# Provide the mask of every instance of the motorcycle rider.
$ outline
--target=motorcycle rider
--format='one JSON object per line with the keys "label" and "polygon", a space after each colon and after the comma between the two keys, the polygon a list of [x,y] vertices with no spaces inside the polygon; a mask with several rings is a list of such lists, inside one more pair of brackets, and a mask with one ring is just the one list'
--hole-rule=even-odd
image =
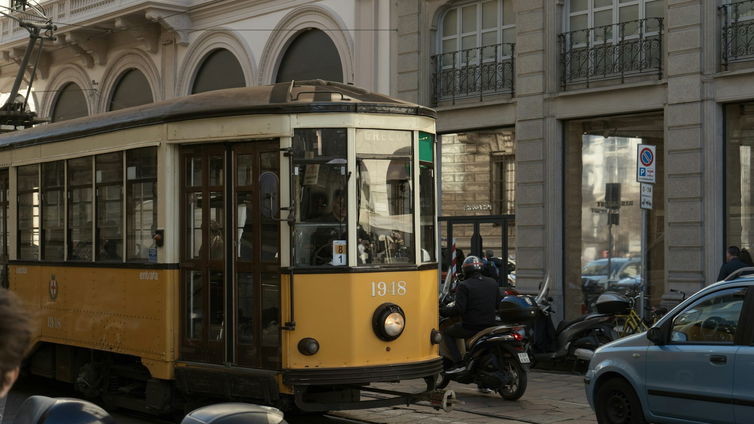
{"label": "motorcycle rider", "polygon": [[471,255],[466,257],[462,265],[464,280],[459,283],[455,293],[455,305],[442,307],[439,313],[444,317],[460,315],[463,320],[448,327],[443,330],[443,339],[451,360],[455,363],[446,373],[450,374],[458,372],[465,368],[461,363],[461,356],[455,339],[463,339],[474,336],[478,332],[495,325],[497,306],[500,300],[500,295],[497,282],[493,279],[482,274],[485,264],[476,256]]}

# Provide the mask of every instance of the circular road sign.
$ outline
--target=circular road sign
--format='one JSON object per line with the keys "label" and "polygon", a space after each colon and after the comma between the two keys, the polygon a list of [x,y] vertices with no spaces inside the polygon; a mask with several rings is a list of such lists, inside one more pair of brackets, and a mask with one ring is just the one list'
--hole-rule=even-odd
{"label": "circular road sign", "polygon": [[651,149],[645,147],[641,150],[640,155],[640,160],[643,166],[651,166],[653,162],[654,158],[654,156],[651,150]]}

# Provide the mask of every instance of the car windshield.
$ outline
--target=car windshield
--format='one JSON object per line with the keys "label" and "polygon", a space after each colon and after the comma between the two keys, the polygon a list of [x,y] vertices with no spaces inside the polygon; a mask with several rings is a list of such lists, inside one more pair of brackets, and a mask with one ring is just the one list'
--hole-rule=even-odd
{"label": "car windshield", "polygon": [[[582,270],[582,276],[586,276],[607,275],[608,265],[608,260],[599,260],[597,261],[593,261],[584,266]],[[617,261],[611,261],[611,267],[612,271],[611,274],[616,272],[619,268],[621,266],[621,262]]]}

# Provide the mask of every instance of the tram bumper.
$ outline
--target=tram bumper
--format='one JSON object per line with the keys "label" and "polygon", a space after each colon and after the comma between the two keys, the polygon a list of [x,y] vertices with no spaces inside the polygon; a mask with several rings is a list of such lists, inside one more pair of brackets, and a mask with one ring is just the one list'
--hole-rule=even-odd
{"label": "tram bumper", "polygon": [[[294,387],[295,401],[298,408],[305,411],[318,411],[360,409],[415,403],[421,401],[430,401],[435,407],[446,409],[453,402],[450,400],[443,403],[441,399],[452,399],[445,392],[435,390],[435,381],[442,369],[442,360],[438,359],[416,363],[363,367],[326,368],[286,370],[283,375],[283,382]],[[426,389],[415,393],[399,390],[391,390],[368,386],[372,383],[403,381],[424,378]],[[373,393],[372,399],[362,400],[362,392]]]}

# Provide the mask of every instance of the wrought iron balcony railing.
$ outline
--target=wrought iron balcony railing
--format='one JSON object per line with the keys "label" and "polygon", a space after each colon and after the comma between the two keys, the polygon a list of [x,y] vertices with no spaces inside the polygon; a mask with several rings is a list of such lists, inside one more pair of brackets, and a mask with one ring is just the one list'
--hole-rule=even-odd
{"label": "wrought iron balcony railing", "polygon": [[434,97],[434,104],[447,101],[454,103],[457,99],[470,98],[477,98],[482,102],[485,96],[508,93],[513,94],[514,90],[514,56],[515,44],[506,43],[492,45],[439,54],[432,56],[434,71],[433,77]]}
{"label": "wrought iron balcony railing", "polygon": [[656,73],[660,80],[663,74],[663,18],[648,18],[644,19],[567,32],[559,35],[561,54],[561,84],[564,89],[573,84],[579,84],[588,87],[592,81],[619,79],[622,84],[627,76]]}
{"label": "wrought iron balcony railing", "polygon": [[733,62],[749,60],[754,59],[754,0],[747,0],[723,5],[718,8],[722,21],[721,29],[722,33],[721,42],[721,64],[724,70]]}

